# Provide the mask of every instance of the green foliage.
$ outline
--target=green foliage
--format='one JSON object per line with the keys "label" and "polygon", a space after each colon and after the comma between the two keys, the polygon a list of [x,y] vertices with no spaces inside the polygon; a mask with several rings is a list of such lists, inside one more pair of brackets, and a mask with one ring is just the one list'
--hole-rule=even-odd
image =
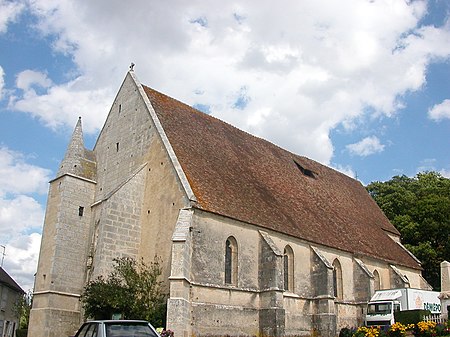
{"label": "green foliage", "polygon": [[14,313],[17,318],[19,318],[19,325],[18,329],[26,329],[28,328],[32,299],[32,293],[31,291],[27,293],[20,296],[14,306]]}
{"label": "green foliage", "polygon": [[420,321],[422,322],[418,322],[415,326],[414,332],[414,336],[419,337],[435,337],[436,335],[436,329],[437,323],[432,321]]}
{"label": "green foliage", "polygon": [[355,331],[355,330],[352,329],[347,327],[345,327],[341,329],[339,333],[339,337],[352,337]]}
{"label": "green foliage", "polygon": [[28,329],[17,329],[16,332],[16,337],[27,337]]}
{"label": "green foliage", "polygon": [[114,259],[114,270],[106,277],[99,277],[95,280],[88,283],[84,290],[81,299],[85,313],[86,318],[105,319],[111,319],[113,314],[120,314],[125,319],[142,319],[150,321],[155,326],[165,326],[166,302],[167,295],[162,291],[162,283],[159,279],[162,272],[159,259],[155,257],[155,261],[148,265],[142,259],[138,262],[130,258],[122,258]]}
{"label": "green foliage", "polygon": [[394,313],[394,315],[395,321],[405,325],[412,324],[416,324],[424,319],[425,316],[428,316],[432,314],[429,310],[415,309],[413,310],[398,311]]}
{"label": "green foliage", "polygon": [[424,269],[423,276],[436,290],[440,290],[440,263],[444,260],[450,260],[450,179],[445,178],[436,172],[426,172],[417,174],[414,178],[404,176],[396,176],[386,182],[373,182],[366,187],[368,191],[389,219],[401,234],[403,243],[422,263]]}

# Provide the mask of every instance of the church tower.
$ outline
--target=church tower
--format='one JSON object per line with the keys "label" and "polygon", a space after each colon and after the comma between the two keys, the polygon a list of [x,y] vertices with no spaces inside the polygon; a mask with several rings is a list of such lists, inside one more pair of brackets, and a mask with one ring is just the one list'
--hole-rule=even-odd
{"label": "church tower", "polygon": [[96,183],[96,164],[93,152],[85,149],[83,139],[82,125],[80,117],[74,130],[64,158],[55,179],[50,182],[46,213],[43,230],[38,269],[35,279],[33,306],[30,316],[30,326],[33,326],[33,331],[29,331],[29,336],[36,337],[55,337],[63,329],[67,329],[67,337],[77,330],[80,319],[80,298],[86,279],[87,259],[91,235],[91,207],[93,203]]}

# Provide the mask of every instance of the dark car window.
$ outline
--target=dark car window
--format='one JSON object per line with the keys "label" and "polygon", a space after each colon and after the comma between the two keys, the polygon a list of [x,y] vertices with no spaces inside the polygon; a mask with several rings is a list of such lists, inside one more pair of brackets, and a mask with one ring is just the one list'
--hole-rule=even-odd
{"label": "dark car window", "polygon": [[85,323],[79,330],[75,336],[76,337],[85,337],[86,335],[86,333],[91,326],[93,324],[87,323]]}
{"label": "dark car window", "polygon": [[84,337],[97,337],[98,324],[90,324],[90,326]]}
{"label": "dark car window", "polygon": [[135,322],[129,323],[119,322],[121,323],[109,323],[105,324],[106,330],[106,337],[123,337],[127,336],[140,337],[158,337],[156,333],[152,330],[148,324]]}

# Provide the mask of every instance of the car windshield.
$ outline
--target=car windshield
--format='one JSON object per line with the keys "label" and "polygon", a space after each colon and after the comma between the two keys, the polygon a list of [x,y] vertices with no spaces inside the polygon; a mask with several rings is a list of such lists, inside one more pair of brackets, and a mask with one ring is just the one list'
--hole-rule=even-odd
{"label": "car windshield", "polygon": [[391,303],[389,302],[386,302],[382,303],[372,303],[368,305],[368,314],[375,315],[381,315],[390,314],[391,312]]}
{"label": "car windshield", "polygon": [[158,335],[151,329],[149,325],[144,322],[116,322],[112,323],[105,323],[106,331],[106,337],[158,337]]}

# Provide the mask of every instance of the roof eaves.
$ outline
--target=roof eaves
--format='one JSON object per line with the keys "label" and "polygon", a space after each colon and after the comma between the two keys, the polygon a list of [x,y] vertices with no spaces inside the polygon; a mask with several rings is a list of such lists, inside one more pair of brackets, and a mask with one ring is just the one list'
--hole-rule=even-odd
{"label": "roof eaves", "polygon": [[396,243],[410,255],[419,265],[422,265],[422,262],[410,251],[400,242],[395,241],[397,242]]}
{"label": "roof eaves", "polygon": [[[417,270],[423,270],[420,262],[413,255],[415,262],[418,264],[415,266],[411,266],[413,265],[403,263],[400,261],[389,259],[371,254],[362,254],[361,252],[357,252],[340,247],[339,249],[348,253],[352,254],[356,254],[361,257],[380,260],[392,266],[392,264],[414,269]],[[250,225],[267,230],[281,234],[286,234],[286,233],[254,222],[250,222],[242,219],[230,216],[226,214],[204,208],[197,204],[196,205],[192,205],[192,209],[196,209],[202,212],[213,214],[222,217]],[[319,256],[323,256],[318,249],[317,246],[320,246],[334,249],[338,248],[332,245],[328,245],[318,241],[310,240],[295,236],[296,237],[304,242],[309,244],[314,252]],[[327,266],[332,267],[329,261]],[[407,250],[404,246],[403,249]],[[411,251],[409,254],[412,255]]]}
{"label": "roof eaves", "polygon": [[11,277],[1,266],[0,269],[0,283],[5,285],[12,289],[16,290],[16,291],[21,293],[24,294],[25,292]]}

